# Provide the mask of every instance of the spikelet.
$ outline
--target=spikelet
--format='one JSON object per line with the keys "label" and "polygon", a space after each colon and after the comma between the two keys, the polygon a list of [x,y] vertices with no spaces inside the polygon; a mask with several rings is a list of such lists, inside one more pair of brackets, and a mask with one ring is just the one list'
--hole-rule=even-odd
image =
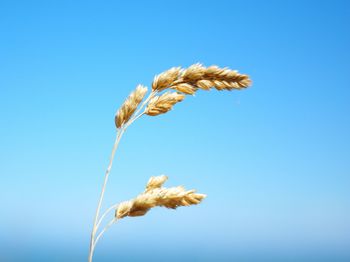
{"label": "spikelet", "polygon": [[206,69],[202,64],[198,63],[193,65],[192,65],[185,70],[184,71],[182,75],[184,82],[190,82],[197,81],[203,79],[203,76],[206,70]]}
{"label": "spikelet", "polygon": [[125,123],[128,121],[135,111],[147,92],[147,87],[141,86],[143,85],[138,85],[137,87],[129,96],[125,101],[118,111],[115,117],[115,124],[117,128],[119,128]]}
{"label": "spikelet", "polygon": [[158,188],[160,188],[165,182],[168,178],[168,177],[164,175],[160,175],[162,176],[151,177],[148,182],[146,186],[146,192],[153,189]]}
{"label": "spikelet", "polygon": [[181,70],[181,68],[179,67],[174,67],[156,76],[155,77],[152,84],[152,90],[157,91],[161,91],[167,88],[179,77]]}
{"label": "spikelet", "polygon": [[172,87],[174,89],[187,95],[192,95],[196,92],[197,88],[195,86],[185,83],[181,83],[183,84],[178,84]]}
{"label": "spikelet", "polygon": [[146,214],[150,209],[157,206],[169,208],[174,209],[181,206],[188,206],[198,204],[207,196],[203,194],[195,193],[195,190],[186,191],[184,187],[180,186],[168,188],[163,188],[161,187],[167,178],[167,177],[163,175],[156,177],[151,177],[146,187],[146,190],[134,199],[120,203],[117,208],[115,212],[115,217],[118,219],[128,216],[132,217],[137,216],[142,216]]}
{"label": "spikelet", "polygon": [[182,101],[185,97],[185,95],[174,92],[166,92],[160,96],[156,96],[152,98],[149,102],[145,111],[145,115],[146,114],[150,116],[155,116],[161,114],[163,114],[171,110],[173,106],[177,103]]}
{"label": "spikelet", "polygon": [[196,86],[197,86],[201,89],[206,90],[210,90],[210,88],[214,86],[212,81],[208,80],[200,80],[196,82]]}
{"label": "spikelet", "polygon": [[118,210],[117,208],[116,214],[115,216],[119,218],[121,218],[127,216],[129,214],[131,207],[132,209],[133,203],[132,201],[123,201],[125,202],[121,202],[118,206]]}

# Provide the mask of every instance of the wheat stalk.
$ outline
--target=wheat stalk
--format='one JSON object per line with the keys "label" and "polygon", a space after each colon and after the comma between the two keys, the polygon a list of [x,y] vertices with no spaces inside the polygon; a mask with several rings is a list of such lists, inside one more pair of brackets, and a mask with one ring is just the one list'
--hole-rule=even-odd
{"label": "wheat stalk", "polygon": [[[158,206],[175,209],[180,206],[186,206],[200,203],[205,195],[196,193],[192,190],[187,191],[181,186],[169,188],[163,188],[162,185],[167,180],[166,176],[151,177],[146,187],[146,190],[134,199],[110,206],[100,217],[100,212],[109,176],[112,166],[114,157],[120,141],[126,129],[135,121],[144,115],[155,116],[166,113],[173,109],[174,105],[182,101],[188,95],[194,95],[199,89],[207,91],[213,89],[224,91],[239,90],[250,86],[251,81],[248,75],[238,73],[238,71],[213,66],[206,67],[201,64],[197,63],[185,69],[178,67],[174,67],[154,77],[150,94],[145,98],[147,91],[147,87],[140,85],[131,93],[117,112],[115,118],[115,123],[117,132],[108,167],[106,171],[103,184],[94,219],[90,242],[90,247],[88,261],[92,261],[94,250],[98,241],[106,231],[111,226],[119,219],[126,217],[141,216],[145,215],[151,208]],[[97,234],[99,229],[105,218],[112,210],[115,210],[115,215],[111,221]]]}

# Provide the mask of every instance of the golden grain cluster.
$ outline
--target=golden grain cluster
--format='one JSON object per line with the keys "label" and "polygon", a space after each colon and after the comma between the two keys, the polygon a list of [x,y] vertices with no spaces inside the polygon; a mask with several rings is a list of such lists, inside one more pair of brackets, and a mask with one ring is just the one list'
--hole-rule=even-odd
{"label": "golden grain cluster", "polygon": [[177,103],[182,101],[185,97],[185,95],[177,93],[178,92],[166,92],[160,96],[156,96],[152,98],[149,102],[145,111],[145,114],[152,116],[154,116],[165,113],[171,110],[173,106]]}
{"label": "golden grain cluster", "polygon": [[118,219],[128,216],[132,217],[137,216],[142,216],[146,214],[150,209],[157,206],[169,208],[174,209],[181,206],[188,206],[201,203],[200,202],[207,196],[203,194],[195,193],[195,190],[191,190],[187,191],[184,187],[180,186],[175,187],[167,188],[162,187],[163,183],[168,179],[165,175],[161,175],[163,176],[151,177],[146,187],[146,190],[135,198],[131,200],[120,203],[115,213],[115,217]]}
{"label": "golden grain cluster", "polygon": [[172,68],[155,77],[152,85],[152,89],[157,91],[166,89],[167,88],[171,88],[186,94],[194,94],[197,89],[209,90],[212,88],[219,90],[225,90],[240,89],[248,87],[251,83],[248,75],[238,73],[237,71],[226,68],[220,68],[217,66],[204,67],[203,65],[197,63],[185,69],[176,68]]}
{"label": "golden grain cluster", "polygon": [[123,125],[123,124],[127,122],[133,114],[143,99],[147,92],[147,87],[141,86],[143,85],[138,85],[137,87],[129,96],[118,111],[115,118],[115,123],[118,129],[119,128]]}
{"label": "golden grain cluster", "polygon": [[[178,67],[174,67],[156,76],[155,77],[152,84],[152,91],[146,104],[145,111],[142,113],[151,116],[156,116],[170,111],[176,103],[181,102],[185,97],[185,95],[194,95],[198,89],[207,90],[214,88],[219,91],[226,90],[230,91],[234,89],[239,90],[247,87],[252,83],[248,75],[238,73],[238,71],[227,68],[221,68],[215,65],[207,67],[205,67],[201,64],[197,63],[185,69]],[[147,88],[139,85],[134,92],[133,91],[116,114],[115,122],[118,129],[128,122],[142,101],[147,91]],[[166,90],[166,92],[161,93]]]}

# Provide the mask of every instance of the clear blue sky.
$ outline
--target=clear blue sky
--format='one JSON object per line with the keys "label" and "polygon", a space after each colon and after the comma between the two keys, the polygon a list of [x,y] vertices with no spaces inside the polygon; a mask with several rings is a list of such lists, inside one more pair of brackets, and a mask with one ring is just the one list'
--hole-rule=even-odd
{"label": "clear blue sky", "polygon": [[197,62],[229,67],[250,75],[254,82],[250,89],[237,92],[200,92],[194,97],[189,97],[168,114],[156,118],[144,117],[129,129],[121,144],[107,190],[106,205],[128,199],[139,193],[150,176],[164,173],[170,177],[167,186],[182,184],[207,194],[207,199],[199,206],[173,210],[155,209],[145,217],[126,219],[107,233],[96,250],[96,261],[163,261],[164,257],[172,261],[222,261],[299,260],[322,259],[329,261],[349,259],[350,222],[350,88],[349,80],[350,66],[350,3],[343,1],[143,1],[1,1],[0,9],[0,261],[85,261],[93,216],[115,134],[114,114],[128,94],[139,83],[150,85],[154,75],[174,66],[188,66]]}

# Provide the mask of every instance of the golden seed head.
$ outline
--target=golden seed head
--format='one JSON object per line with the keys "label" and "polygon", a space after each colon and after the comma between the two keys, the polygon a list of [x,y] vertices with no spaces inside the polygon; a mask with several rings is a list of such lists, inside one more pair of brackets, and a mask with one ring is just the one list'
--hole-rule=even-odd
{"label": "golden seed head", "polygon": [[141,86],[143,85],[138,85],[136,89],[131,93],[117,112],[115,118],[115,123],[117,128],[119,128],[129,120],[143,99],[147,92],[147,87]]}
{"label": "golden seed head", "polygon": [[125,201],[119,204],[117,209],[115,213],[115,216],[119,219],[129,215],[129,212],[132,206],[132,202],[130,201]]}
{"label": "golden seed head", "polygon": [[167,178],[167,177],[163,175],[156,177],[151,177],[147,184],[146,189],[143,193],[139,194],[136,198],[129,201],[122,202],[118,207],[115,213],[115,217],[118,219],[128,216],[132,217],[145,215],[148,211],[154,207],[158,206],[162,206],[168,208],[175,209],[181,206],[188,206],[198,204],[206,197],[206,195],[197,193],[193,190],[186,191],[184,187],[180,186],[168,188],[161,187]]}
{"label": "golden seed head", "polygon": [[152,84],[152,90],[157,91],[161,91],[167,88],[179,77],[181,70],[181,68],[179,67],[174,67],[156,76],[155,77]]}
{"label": "golden seed head", "polygon": [[152,98],[149,102],[145,111],[145,114],[152,116],[157,116],[155,115],[163,114],[171,110],[173,106],[177,103],[182,101],[185,97],[185,95],[174,92],[166,92],[160,96],[156,96]]}
{"label": "golden seed head", "polygon": [[219,90],[228,90],[245,88],[251,85],[251,81],[248,75],[240,74],[238,71],[227,68],[221,68],[215,65],[204,67],[202,64],[198,63],[192,65],[186,69],[181,69],[181,67],[174,67],[156,76],[152,84],[152,90],[159,92],[169,88],[176,90],[187,95],[193,95],[198,88],[205,90],[209,90],[212,88]]}
{"label": "golden seed head", "polygon": [[149,180],[146,186],[146,191],[148,191],[152,189],[159,188],[163,185],[168,178],[167,176],[163,175],[159,176],[152,176]]}
{"label": "golden seed head", "polygon": [[205,72],[205,67],[203,67],[203,65],[199,63],[192,65],[185,70],[184,71],[182,75],[182,78],[186,81],[196,81],[202,79]]}
{"label": "golden seed head", "polygon": [[[216,88],[218,90],[226,90],[239,89],[247,87],[251,84],[251,80],[250,80],[248,75],[242,74],[241,75],[238,71],[225,68],[220,68],[217,66],[211,66],[207,67],[204,74],[203,75],[203,79],[205,79],[211,81],[213,85],[212,86]],[[198,84],[201,86],[207,87],[208,85],[203,84],[203,81]]]}

